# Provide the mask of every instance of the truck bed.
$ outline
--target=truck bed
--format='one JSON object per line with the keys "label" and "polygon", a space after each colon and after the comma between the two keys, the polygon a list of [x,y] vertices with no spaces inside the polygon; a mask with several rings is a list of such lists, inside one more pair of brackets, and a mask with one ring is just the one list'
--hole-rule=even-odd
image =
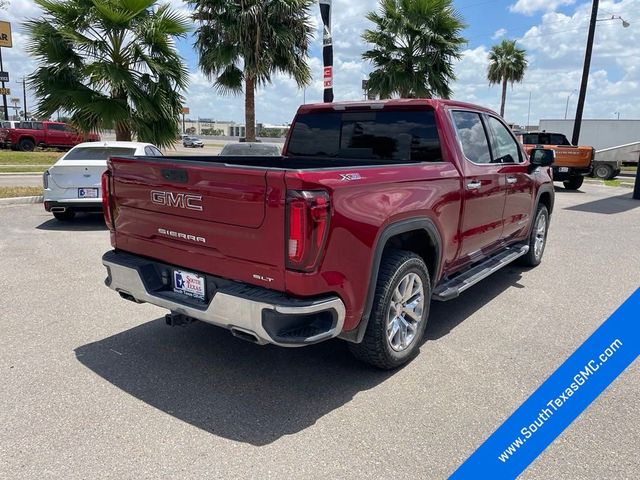
{"label": "truck bed", "polygon": [[[371,166],[379,166],[392,164],[397,165],[397,161],[390,160],[356,159],[317,157],[269,156],[179,156],[152,157],[147,157],[148,159],[161,162],[182,163],[194,165],[210,164],[234,166],[257,167],[268,169],[293,170],[313,170],[331,168],[337,168]],[[406,162],[409,163],[418,163],[416,162]]]}

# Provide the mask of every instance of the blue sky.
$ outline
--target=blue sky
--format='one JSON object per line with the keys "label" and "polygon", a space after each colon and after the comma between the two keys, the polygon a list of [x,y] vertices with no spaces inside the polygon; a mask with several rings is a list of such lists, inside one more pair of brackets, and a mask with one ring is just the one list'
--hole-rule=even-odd
{"label": "blue sky", "polygon": [[[497,86],[489,87],[486,77],[487,55],[491,46],[504,38],[515,39],[528,53],[530,65],[523,83],[509,89],[506,116],[509,121],[524,124],[529,116],[533,125],[541,118],[563,118],[568,96],[570,101],[569,118],[574,114],[577,94],[573,93],[579,87],[591,5],[589,0],[455,0],[454,4],[468,26],[464,33],[469,42],[463,53],[463,58],[454,68],[459,79],[453,84],[454,98],[484,105],[497,110],[499,106],[500,90]],[[616,112],[621,112],[621,118],[640,118],[640,0],[600,0],[600,18],[619,14],[632,24],[625,30],[619,21],[604,21],[598,23],[589,90],[585,112],[585,118],[615,118]],[[364,17],[367,11],[377,8],[377,0],[334,0],[335,95],[337,100],[356,100],[362,98],[360,84],[370,71],[370,66],[361,60],[361,54],[367,47],[359,36],[370,24]],[[211,84],[197,69],[197,59],[190,39],[179,42],[178,47],[191,70],[191,85],[185,95],[193,117],[210,118],[243,121],[243,97],[225,97],[218,94]],[[273,84],[259,90],[257,97],[257,122],[284,124],[290,120],[303,99],[303,92],[287,77],[275,76]],[[320,53],[320,23],[318,7],[313,10],[317,33],[309,61],[314,78],[313,84],[306,89],[307,102],[321,101],[322,92],[322,67]],[[16,78],[32,71],[35,65],[25,54],[22,48],[25,39],[18,26],[15,30],[16,48],[4,50],[5,68]],[[40,14],[32,0],[12,0],[9,9],[0,13],[0,19],[6,19],[17,25],[26,18]],[[188,14],[188,8],[179,0],[169,0],[173,6]],[[22,90],[16,85],[11,85],[19,96]]]}

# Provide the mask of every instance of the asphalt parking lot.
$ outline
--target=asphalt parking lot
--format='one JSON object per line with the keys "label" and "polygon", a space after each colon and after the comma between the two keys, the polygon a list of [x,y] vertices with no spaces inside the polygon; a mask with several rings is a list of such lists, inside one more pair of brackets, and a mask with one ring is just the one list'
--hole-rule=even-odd
{"label": "asphalt parking lot", "polygon": [[[255,346],[232,337],[228,332],[202,323],[176,329],[165,326],[163,309],[124,301],[102,284],[105,274],[99,258],[109,247],[109,236],[99,216],[81,217],[71,225],[58,223],[38,205],[0,206],[0,312],[0,478],[425,478],[447,478],[640,284],[640,201],[630,200],[630,190],[586,184],[579,193],[558,189],[548,246],[542,266],[529,271],[510,265],[452,302],[434,305],[420,357],[396,372],[380,372],[355,362],[339,340],[295,350]],[[528,468],[522,479],[635,479],[640,469],[640,368],[636,361]]]}

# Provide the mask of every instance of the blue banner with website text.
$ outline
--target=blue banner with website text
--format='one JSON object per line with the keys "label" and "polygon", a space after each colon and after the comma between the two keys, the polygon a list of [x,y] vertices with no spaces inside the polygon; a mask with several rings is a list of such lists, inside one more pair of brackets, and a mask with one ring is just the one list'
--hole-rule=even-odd
{"label": "blue banner with website text", "polygon": [[637,358],[640,351],[640,288],[580,346],[451,476],[452,480],[484,478],[499,479],[514,479],[528,467],[541,453],[556,438]]}

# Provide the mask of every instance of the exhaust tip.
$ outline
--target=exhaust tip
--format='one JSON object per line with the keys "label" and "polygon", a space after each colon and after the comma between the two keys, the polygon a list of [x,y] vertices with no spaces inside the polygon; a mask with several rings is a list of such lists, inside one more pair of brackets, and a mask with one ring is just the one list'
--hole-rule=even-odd
{"label": "exhaust tip", "polygon": [[58,207],[51,207],[50,211],[54,213],[62,213],[66,212],[67,208],[65,207],[60,207],[56,206]]}
{"label": "exhaust tip", "polygon": [[[118,291],[119,295],[124,299],[139,304],[145,303],[145,302],[138,300],[132,295],[127,292],[122,291]],[[110,284],[111,282],[110,278],[109,276],[105,282],[105,284],[108,279]]]}
{"label": "exhaust tip", "polygon": [[261,343],[258,337],[255,333],[237,329],[238,328],[231,328],[230,330],[233,336],[255,344],[259,344]]}

